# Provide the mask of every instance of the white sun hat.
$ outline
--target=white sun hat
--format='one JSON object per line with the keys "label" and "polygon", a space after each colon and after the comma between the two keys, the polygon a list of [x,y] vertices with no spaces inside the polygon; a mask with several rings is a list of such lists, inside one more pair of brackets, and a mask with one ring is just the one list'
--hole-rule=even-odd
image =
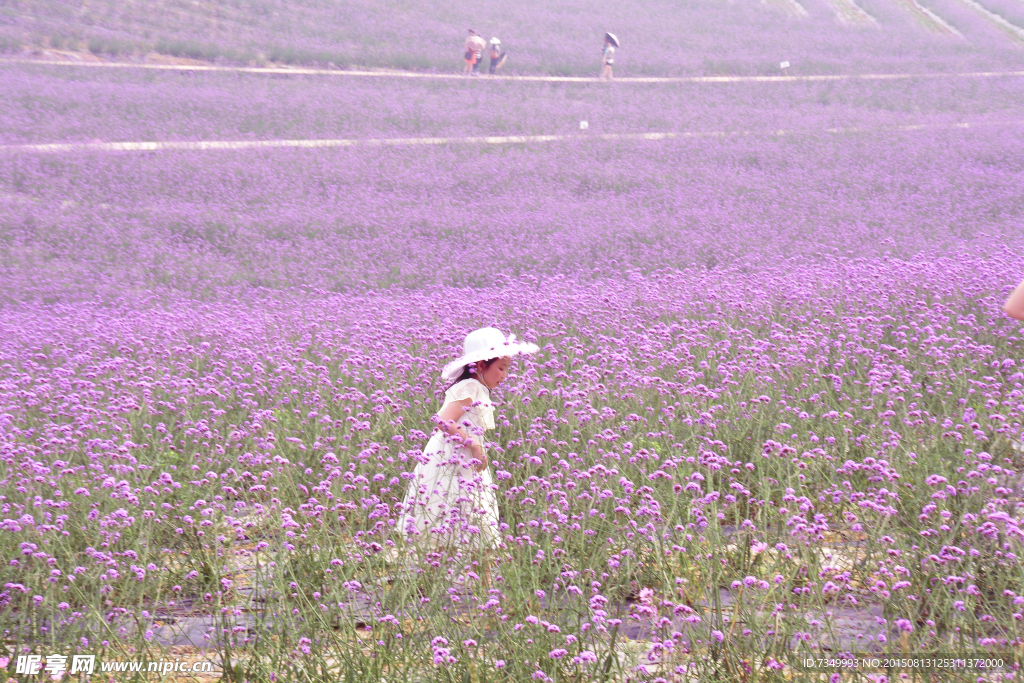
{"label": "white sun hat", "polygon": [[540,349],[537,345],[529,342],[517,342],[513,333],[507,337],[499,330],[492,327],[486,327],[471,332],[466,336],[463,347],[463,355],[445,366],[442,375],[442,380],[449,381],[458,378],[469,363],[536,352]]}
{"label": "white sun hat", "polygon": [[496,37],[492,37],[491,41],[490,39],[490,44],[495,45],[497,45],[501,43],[500,39]]}

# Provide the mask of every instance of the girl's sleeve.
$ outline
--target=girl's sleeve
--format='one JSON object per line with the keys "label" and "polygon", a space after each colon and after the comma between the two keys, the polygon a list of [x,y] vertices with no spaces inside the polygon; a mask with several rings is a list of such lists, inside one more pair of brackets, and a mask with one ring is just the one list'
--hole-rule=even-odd
{"label": "girl's sleeve", "polygon": [[494,412],[494,407],[484,386],[475,380],[469,379],[455,385],[446,392],[445,403],[447,403],[470,398],[486,429],[495,429],[493,416]]}
{"label": "girl's sleeve", "polygon": [[453,386],[446,392],[445,399],[445,403],[455,402],[465,399],[471,399],[473,403],[487,400],[483,395],[482,387],[475,380],[465,380]]}

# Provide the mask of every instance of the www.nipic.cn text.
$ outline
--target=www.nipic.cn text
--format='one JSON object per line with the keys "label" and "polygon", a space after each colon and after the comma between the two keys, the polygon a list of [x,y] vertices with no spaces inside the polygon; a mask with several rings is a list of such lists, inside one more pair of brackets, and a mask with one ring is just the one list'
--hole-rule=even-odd
{"label": "www.nipic.cn text", "polygon": [[16,673],[23,675],[34,675],[46,673],[50,675],[75,674],[79,673],[92,674],[97,672],[108,673],[122,672],[131,673],[143,672],[164,675],[171,673],[211,673],[214,667],[210,661],[184,662],[180,660],[136,661],[97,661],[96,655],[74,655],[70,656],[51,654],[44,657],[40,655],[18,655],[16,661]]}

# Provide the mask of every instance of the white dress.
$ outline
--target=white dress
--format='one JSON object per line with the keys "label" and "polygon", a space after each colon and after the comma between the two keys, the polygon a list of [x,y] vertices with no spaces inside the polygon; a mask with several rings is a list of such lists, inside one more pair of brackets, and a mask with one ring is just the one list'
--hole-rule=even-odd
{"label": "white dress", "polygon": [[[470,449],[456,444],[440,430],[435,430],[419,459],[406,493],[399,524],[408,541],[435,549],[450,547],[454,549],[469,545],[479,548],[496,548],[501,543],[495,483],[489,466],[478,473],[467,463],[472,457]],[[467,398],[472,399],[471,408],[463,413],[460,422],[475,439],[494,426],[494,407],[485,386],[474,379],[467,379],[452,386],[445,394],[444,405]]]}

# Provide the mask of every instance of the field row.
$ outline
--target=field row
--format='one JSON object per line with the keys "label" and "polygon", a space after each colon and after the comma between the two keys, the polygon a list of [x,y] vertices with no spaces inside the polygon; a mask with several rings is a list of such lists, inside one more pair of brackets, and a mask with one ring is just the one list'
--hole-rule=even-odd
{"label": "field row", "polygon": [[9,100],[0,124],[0,144],[141,141],[253,140],[477,136],[484,135],[553,135],[578,132],[582,120],[594,134],[624,133],[775,130],[883,129],[907,125],[1017,120],[1024,89],[1024,75],[809,82],[671,83],[620,85],[599,83],[547,83],[476,80],[448,81],[353,79],[223,73],[184,73],[0,64],[0,83]]}
{"label": "field row", "polygon": [[0,172],[0,245],[8,300],[71,300],[133,291],[182,292],[205,298],[252,287],[335,290],[447,283],[482,287],[527,273],[541,277],[599,272],[739,264],[758,269],[765,263],[812,258],[958,253],[986,240],[1017,239],[1023,208],[1019,187],[1024,186],[1020,129],[1016,125],[895,132],[736,137],[650,141],[583,140],[538,145],[375,148],[112,154],[8,156]]}

